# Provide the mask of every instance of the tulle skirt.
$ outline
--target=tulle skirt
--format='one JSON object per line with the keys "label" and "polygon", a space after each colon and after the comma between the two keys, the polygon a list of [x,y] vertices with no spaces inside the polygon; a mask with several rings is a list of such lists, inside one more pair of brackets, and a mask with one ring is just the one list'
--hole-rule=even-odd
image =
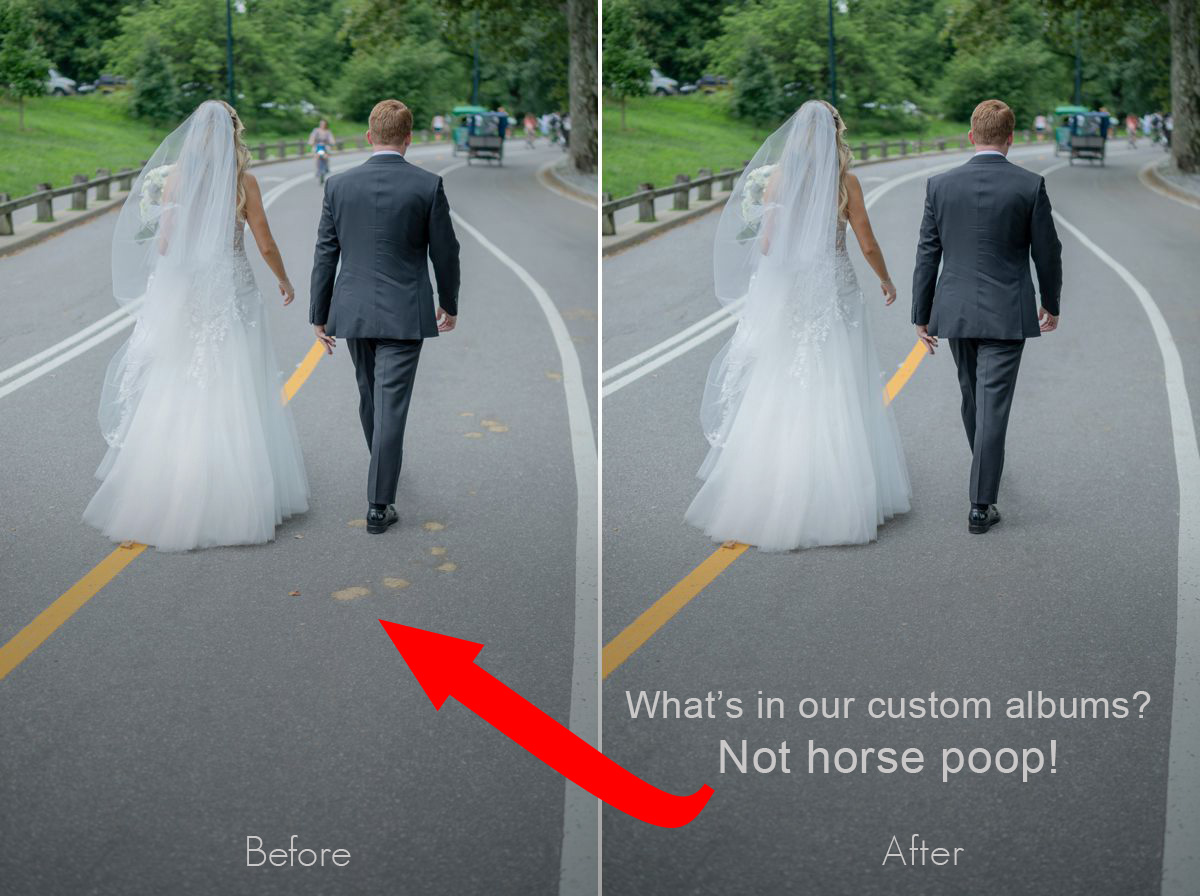
{"label": "tulle skirt", "polygon": [[795,342],[783,320],[766,331],[744,376],[744,392],[726,424],[720,442],[711,449],[697,475],[705,481],[687,511],[685,519],[717,541],[738,541],[769,551],[871,542],[886,519],[910,509],[911,489],[904,456],[893,414],[884,402],[884,383],[856,282],[844,287],[852,314],[835,318],[797,371]]}
{"label": "tulle skirt", "polygon": [[[276,526],[288,517],[308,510],[308,485],[295,425],[281,395],[282,384],[259,294],[247,272],[237,288],[236,314],[223,321],[219,340],[186,324],[186,309],[152,312],[147,303],[131,341],[144,363],[136,404],[130,408],[119,443],[111,446],[95,474],[102,482],[82,518],[114,541],[142,542],[167,552],[224,545],[256,544],[273,540]],[[203,355],[198,357],[193,344],[198,337],[207,341]],[[114,359],[114,367],[123,367],[123,354]]]}

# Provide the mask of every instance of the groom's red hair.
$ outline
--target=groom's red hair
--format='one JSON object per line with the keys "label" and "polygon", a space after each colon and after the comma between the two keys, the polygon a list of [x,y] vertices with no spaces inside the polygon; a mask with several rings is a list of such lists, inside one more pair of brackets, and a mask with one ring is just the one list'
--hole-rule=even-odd
{"label": "groom's red hair", "polygon": [[971,130],[976,144],[992,146],[1004,146],[1015,130],[1015,117],[1010,107],[999,99],[987,99],[977,105],[971,116]]}
{"label": "groom's red hair", "polygon": [[373,142],[379,145],[392,146],[402,146],[411,138],[413,123],[412,113],[406,105],[396,99],[387,99],[376,104],[370,113],[369,128]]}

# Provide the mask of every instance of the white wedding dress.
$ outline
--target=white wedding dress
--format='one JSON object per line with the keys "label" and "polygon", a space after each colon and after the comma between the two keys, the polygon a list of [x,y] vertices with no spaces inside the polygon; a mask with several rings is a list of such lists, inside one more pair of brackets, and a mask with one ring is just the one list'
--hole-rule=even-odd
{"label": "white wedding dress", "polygon": [[[759,265],[750,282],[735,336],[714,362],[706,408],[711,449],[697,475],[704,481],[684,518],[717,541],[738,541],[770,551],[872,542],[885,519],[910,510],[911,487],[895,421],[884,401],[885,382],[874,347],[862,292],[846,249],[846,221],[831,218],[832,258],[810,253],[801,264]],[[780,238],[799,238],[801,228],[779,225]]]}
{"label": "white wedding dress", "polygon": [[111,445],[96,474],[102,483],[84,512],[84,520],[113,540],[141,542],[165,551],[268,542],[283,519],[308,510],[308,485],[295,426],[282,397],[282,379],[271,342],[262,295],[256,285],[245,250],[243,221],[219,230],[231,239],[223,251],[214,251],[200,271],[157,261],[146,281],[144,297],[132,335],[110,365],[101,406],[101,424]]}

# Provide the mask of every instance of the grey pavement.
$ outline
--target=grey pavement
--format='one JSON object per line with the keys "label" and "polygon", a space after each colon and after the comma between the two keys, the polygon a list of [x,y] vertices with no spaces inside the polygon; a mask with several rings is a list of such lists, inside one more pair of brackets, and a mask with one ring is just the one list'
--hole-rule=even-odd
{"label": "grey pavement", "polygon": [[1172,162],[1157,167],[1157,172],[1162,178],[1172,185],[1189,194],[1195,199],[1200,200],[1200,174],[1183,172],[1178,169]]}
{"label": "grey pavement", "polygon": [[[343,346],[319,365],[292,403],[310,479],[311,510],[280,527],[274,544],[169,555],[147,550],[0,683],[0,893],[9,894],[558,893],[564,780],[452,700],[437,714],[376,622],[380,617],[483,642],[479,664],[565,724],[570,710],[575,578],[575,483],[558,354],[545,318],[525,284],[474,239],[461,232],[463,276],[459,329],[428,344],[418,373],[398,502],[402,522],[383,537],[363,531],[367,453],[359,426],[353,371]],[[4,470],[0,515],[0,644],[10,638],[111,551],[112,545],[79,521],[104,447],[95,419],[103,372],[121,337],[117,336],[1,399]],[[586,370],[596,366],[595,214],[541,187],[535,174],[553,154],[513,149],[503,167],[462,167],[445,175],[450,205],[543,285],[563,315]],[[6,328],[0,340],[0,370],[54,344],[114,310],[108,287],[108,245],[115,216],[109,214],[0,262]],[[321,198],[315,180],[285,192],[267,213],[298,293],[296,305],[281,308],[264,264],[249,253],[269,305],[277,356],[289,371],[311,347],[306,288]],[[294,833],[299,845],[348,848],[353,858],[346,868],[246,868],[246,836],[283,848]],[[264,192],[311,169],[307,160],[261,169]],[[454,164],[444,151],[413,156],[434,171]]]}
{"label": "grey pavement", "polygon": [[[774,555],[749,550],[613,673],[603,686],[605,752],[659,787],[683,794],[707,782],[717,790],[708,808],[687,828],[663,831],[604,810],[604,881],[606,894],[1076,894],[1157,895],[1161,873],[1175,648],[1178,491],[1162,362],[1146,317],[1126,284],[1062,229],[1065,281],[1061,329],[1027,347],[1014,407],[1000,505],[1005,520],[984,538],[966,533],[968,452],[958,415],[958,388],[947,346],[925,360],[894,404],[915,490],[912,512],[882,527],[876,544]],[[610,640],[714,551],[715,546],[681,519],[699,484],[694,475],[707,449],[697,418],[707,368],[728,331],[604,399],[604,642]],[[1053,207],[1131,271],[1157,300],[1178,345],[1193,400],[1200,394],[1200,322],[1195,303],[1200,215],[1143,187],[1136,174],[1153,154],[1112,148],[1107,167],[1065,167],[1047,175]],[[609,369],[715,311],[710,259],[715,213],[604,261],[604,366]],[[874,205],[870,216],[901,298],[888,310],[857,247],[850,249],[869,305],[881,364],[890,374],[916,341],[909,320],[910,287],[925,177],[896,186]],[[809,696],[927,696],[990,696],[992,720],[800,719],[796,704]],[[720,692],[752,703],[758,691],[787,699],[784,720],[630,720],[625,695],[645,689],[683,697]],[[1004,697],[1040,690],[1057,697],[1153,695],[1143,719],[1023,721],[1003,718]],[[943,747],[1048,747],[1057,740],[1057,771],[1022,783],[1017,776],[963,774],[943,785],[936,769]],[[931,760],[924,775],[807,774],[806,744],[830,747],[920,747]],[[754,747],[791,746],[794,775],[719,773],[719,743],[744,739]],[[881,865],[893,834],[906,848],[913,833],[932,846],[966,848],[956,867]],[[867,192],[887,179],[955,159],[944,158],[883,163],[860,172]],[[1037,171],[1056,162],[1049,148],[1020,149],[1013,158]]]}

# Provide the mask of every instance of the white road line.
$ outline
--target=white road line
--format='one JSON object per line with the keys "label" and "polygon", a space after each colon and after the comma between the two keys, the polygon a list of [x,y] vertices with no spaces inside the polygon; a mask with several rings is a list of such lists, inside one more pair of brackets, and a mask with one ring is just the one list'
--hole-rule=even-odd
{"label": "white road line", "polygon": [[38,367],[0,388],[0,399],[8,395],[59,367],[129,327],[135,322],[135,316],[125,314],[107,329],[102,330],[83,342],[77,344]]}
{"label": "white road line", "polygon": [[[1200,455],[1181,357],[1163,314],[1147,289],[1122,265],[1055,210],[1054,219],[1118,275],[1134,293],[1149,320],[1163,363],[1179,490],[1179,520],[1177,554],[1177,632],[1163,856],[1162,896],[1184,896],[1195,893],[1195,882],[1200,879],[1200,757],[1197,753],[1200,737],[1200,651]],[[1060,163],[1044,171],[1043,175],[1066,164]]]}
{"label": "white road line", "polygon": [[632,372],[604,386],[602,392],[602,397],[607,397],[631,383],[651,373],[703,343],[732,328],[737,324],[738,318],[730,312],[723,310],[715,324],[667,352],[648,362]]}
{"label": "white road line", "polygon": [[603,373],[602,380],[609,380],[642,363],[653,357],[661,351],[671,347],[698,332],[707,328],[714,323],[737,311],[744,302],[743,298],[732,303],[726,308],[722,308],[688,327],[666,340],[616,365]]}
{"label": "white road line", "polygon": [[[736,313],[742,300],[739,300],[629,359],[602,373],[602,380],[608,381],[627,370],[634,369],[603,387],[602,398],[611,395],[732,327],[737,322]],[[867,194],[865,204],[868,209],[891,190],[907,182],[964,164],[964,159],[960,158],[952,162],[925,167],[890,179]],[[701,329],[713,321],[718,322],[705,329]],[[688,338],[693,332],[698,334]]]}
{"label": "white road line", "polygon": [[[1200,703],[1200,455],[1181,357],[1165,318],[1148,290],[1128,270],[1055,210],[1053,218],[1124,281],[1139,301],[1148,319],[1162,358],[1179,488],[1179,521],[1177,551],[1177,630],[1163,853],[1161,896],[1184,896],[1194,893],[1195,881],[1200,879],[1200,756],[1196,753],[1200,738],[1200,716],[1195,709]],[[1062,160],[1041,171],[1043,177],[1070,164]]]}
{"label": "white road line", "polygon": [[[598,596],[599,556],[597,453],[580,360],[560,312],[545,289],[527,271],[458,213],[451,211],[453,221],[516,275],[533,295],[548,322],[561,362],[576,483],[575,621],[569,730],[594,746],[599,746],[597,687],[599,668]],[[594,896],[598,888],[600,802],[571,781],[565,783],[563,832],[559,888],[560,896]],[[438,172],[443,176],[466,165],[460,161]]]}
{"label": "white road line", "polygon": [[73,346],[87,337],[126,316],[133,316],[142,303],[142,299],[137,299],[125,306],[86,327],[64,340],[7,369],[0,372],[0,382],[10,379]]}
{"label": "white road line", "polygon": [[[0,383],[12,379],[6,385],[0,386],[0,399],[33,382],[125,330],[134,323],[143,300],[138,299],[96,321],[64,340],[0,372]],[[268,208],[287,191],[301,183],[312,180],[315,175],[308,173],[285,181],[271,189],[264,197],[264,208]]]}

